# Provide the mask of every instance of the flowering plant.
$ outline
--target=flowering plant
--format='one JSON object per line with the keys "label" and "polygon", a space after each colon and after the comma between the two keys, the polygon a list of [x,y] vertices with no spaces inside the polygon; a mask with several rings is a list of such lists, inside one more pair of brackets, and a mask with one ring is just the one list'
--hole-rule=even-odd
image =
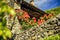
{"label": "flowering plant", "polygon": [[45,15],[39,18],[41,19],[36,19],[36,17],[34,17],[30,18],[29,14],[25,11],[21,10],[16,10],[18,19],[19,19],[21,26],[22,24],[22,29],[26,29],[25,30],[30,28],[34,26],[40,25],[52,16],[52,14],[43,14]]}

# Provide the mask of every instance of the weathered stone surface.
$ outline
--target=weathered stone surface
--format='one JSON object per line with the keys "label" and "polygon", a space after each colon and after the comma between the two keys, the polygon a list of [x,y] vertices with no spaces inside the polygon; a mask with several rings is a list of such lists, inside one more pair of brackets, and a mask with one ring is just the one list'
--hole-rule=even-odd
{"label": "weathered stone surface", "polygon": [[58,21],[57,25],[60,26],[60,21]]}
{"label": "weathered stone surface", "polygon": [[58,16],[55,17],[60,21],[60,13]]}
{"label": "weathered stone surface", "polygon": [[[33,27],[30,29],[23,32],[21,32],[19,31],[20,29],[19,28],[20,26],[18,26],[19,24],[17,23],[15,24],[15,26],[14,26],[12,31],[15,30],[15,33],[14,34],[16,34],[16,35],[15,37],[14,40],[39,40],[41,38],[47,37],[51,35],[59,33],[60,34],[60,21],[58,20],[58,18],[55,17],[55,18],[53,18],[45,22],[46,22],[39,26]],[[60,16],[59,16],[60,17]],[[16,25],[17,25],[17,26]],[[18,26],[18,27],[17,26]]]}

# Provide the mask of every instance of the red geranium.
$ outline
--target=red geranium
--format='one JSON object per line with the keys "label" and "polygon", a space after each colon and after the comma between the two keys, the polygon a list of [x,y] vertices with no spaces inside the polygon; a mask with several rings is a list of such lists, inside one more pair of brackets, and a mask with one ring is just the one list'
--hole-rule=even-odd
{"label": "red geranium", "polygon": [[40,19],[38,19],[38,25],[42,25],[40,24],[42,23]]}
{"label": "red geranium", "polygon": [[35,17],[31,18],[33,19],[34,23],[36,23],[36,18]]}
{"label": "red geranium", "polygon": [[22,19],[22,16],[18,16],[18,19]]}
{"label": "red geranium", "polygon": [[30,17],[27,12],[24,12],[23,17],[26,18],[24,17],[30,18]]}
{"label": "red geranium", "polygon": [[27,12],[24,12],[22,16],[24,20],[28,20],[30,17]]}
{"label": "red geranium", "polygon": [[42,19],[38,19],[38,25],[40,25],[44,22],[46,21]]}

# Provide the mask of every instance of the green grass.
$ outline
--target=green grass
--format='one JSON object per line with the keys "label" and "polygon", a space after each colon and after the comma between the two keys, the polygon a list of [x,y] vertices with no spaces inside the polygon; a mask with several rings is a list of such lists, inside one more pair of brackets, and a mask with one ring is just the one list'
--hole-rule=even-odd
{"label": "green grass", "polygon": [[60,13],[60,6],[49,10],[45,10],[45,12],[49,14],[49,12],[50,14],[53,10],[55,14],[56,15]]}
{"label": "green grass", "polygon": [[42,38],[39,40],[60,40],[60,35],[58,34],[54,35],[53,35],[46,38]]}

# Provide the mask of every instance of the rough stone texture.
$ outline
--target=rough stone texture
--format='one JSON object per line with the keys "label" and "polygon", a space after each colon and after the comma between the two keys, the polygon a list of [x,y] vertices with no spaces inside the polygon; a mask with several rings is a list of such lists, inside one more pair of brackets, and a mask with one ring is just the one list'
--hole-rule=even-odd
{"label": "rough stone texture", "polygon": [[[60,20],[59,20],[60,18],[59,18],[60,16],[59,16],[60,14],[57,16],[46,21],[45,23],[42,24],[40,26],[32,27],[30,30],[27,30],[23,32],[19,32],[19,28],[14,27],[15,28],[15,33],[16,35],[15,35],[14,40],[40,40],[40,38],[44,38],[44,37],[47,37],[51,35],[58,34],[60,33]],[[14,29],[12,30],[13,31]],[[20,25],[18,24],[18,25]],[[16,26],[17,26],[17,25]],[[19,33],[18,32],[19,32]]]}
{"label": "rough stone texture", "polygon": [[16,16],[13,27],[12,28],[12,33],[15,34],[19,34],[21,27],[21,25],[20,25],[18,20]]}
{"label": "rough stone texture", "polygon": [[9,16],[6,17],[7,21],[7,27],[11,30],[13,34],[18,34],[20,32],[21,26],[19,23],[19,22],[17,18],[16,16],[14,20],[14,18],[10,18]]}

